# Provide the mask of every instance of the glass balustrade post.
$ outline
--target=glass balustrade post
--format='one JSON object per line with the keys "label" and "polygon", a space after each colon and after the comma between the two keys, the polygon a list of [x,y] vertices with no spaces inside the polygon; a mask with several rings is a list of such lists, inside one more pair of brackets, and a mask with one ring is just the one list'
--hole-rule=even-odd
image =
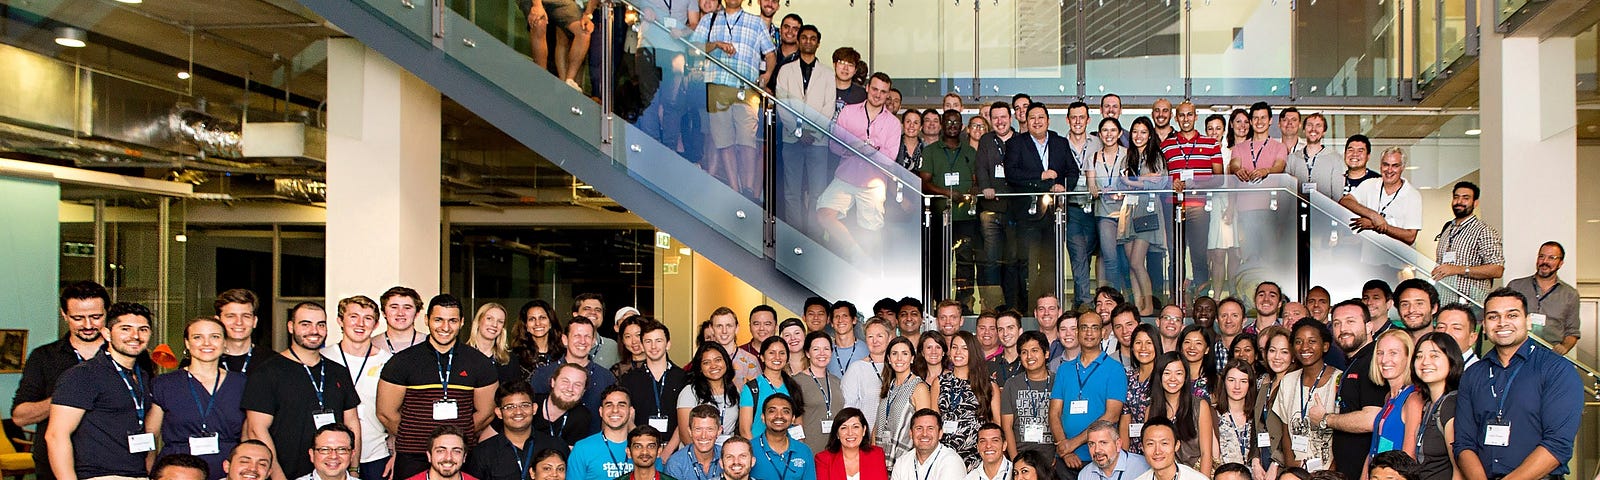
{"label": "glass balustrade post", "polygon": [[1185,195],[1183,191],[1173,188],[1174,201],[1167,207],[1171,208],[1172,230],[1168,235],[1168,250],[1170,279],[1167,286],[1169,294],[1169,302],[1187,308],[1187,301],[1186,286],[1189,282],[1186,264],[1188,248],[1186,240],[1186,213],[1183,207]]}
{"label": "glass balustrade post", "polygon": [[615,116],[615,109],[616,101],[614,88],[615,82],[615,76],[622,70],[617,68],[616,64],[620,59],[616,56],[613,47],[616,33],[614,28],[615,16],[615,8],[611,0],[601,0],[600,7],[603,11],[603,25],[598,27],[602,29],[601,60],[601,71],[598,75],[599,95],[601,99],[603,113],[600,126],[601,138],[601,145],[612,145],[612,123]]}
{"label": "glass balustrade post", "polygon": [[[1050,205],[1055,206],[1054,215],[1052,247],[1054,253],[1050,266],[1050,278],[1054,280],[1053,293],[1063,307],[1072,303],[1066,293],[1066,272],[1070,270],[1068,262],[1068,253],[1066,248],[1067,238],[1067,209],[1072,207],[1066,203],[1066,194],[1045,194],[1051,200]],[[1037,297],[1040,292],[1036,292],[1029,297]]]}

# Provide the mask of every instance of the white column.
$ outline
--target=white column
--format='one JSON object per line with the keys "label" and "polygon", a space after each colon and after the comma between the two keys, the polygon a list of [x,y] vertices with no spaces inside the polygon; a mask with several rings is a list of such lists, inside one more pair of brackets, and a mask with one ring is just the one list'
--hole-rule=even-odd
{"label": "white column", "polygon": [[425,301],[439,291],[441,280],[440,200],[441,96],[437,90],[354,39],[329,39],[328,44],[328,121],[326,253],[327,298],[330,318],[339,299],[359,294],[376,299],[389,287],[403,285],[416,289]]}
{"label": "white column", "polygon": [[[1480,203],[1480,215],[1503,234],[1507,268],[1502,282],[1532,274],[1539,244],[1554,240],[1566,246],[1567,256],[1560,277],[1574,283],[1578,277],[1576,133],[1575,42],[1573,37],[1550,38],[1506,37],[1494,32],[1494,22],[1486,21],[1483,27],[1480,66],[1481,135],[1480,174],[1483,197]],[[1480,12],[1494,12],[1493,7]]]}

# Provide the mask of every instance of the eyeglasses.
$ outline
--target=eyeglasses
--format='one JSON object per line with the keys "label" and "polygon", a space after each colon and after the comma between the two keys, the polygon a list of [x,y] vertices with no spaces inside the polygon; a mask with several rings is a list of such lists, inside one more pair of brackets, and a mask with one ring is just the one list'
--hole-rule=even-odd
{"label": "eyeglasses", "polygon": [[533,404],[530,402],[523,402],[519,403],[503,405],[499,408],[503,411],[507,411],[528,410],[533,408]]}
{"label": "eyeglasses", "polygon": [[319,455],[327,455],[336,454],[342,456],[351,454],[353,448],[349,447],[325,447],[316,447],[312,450]]}

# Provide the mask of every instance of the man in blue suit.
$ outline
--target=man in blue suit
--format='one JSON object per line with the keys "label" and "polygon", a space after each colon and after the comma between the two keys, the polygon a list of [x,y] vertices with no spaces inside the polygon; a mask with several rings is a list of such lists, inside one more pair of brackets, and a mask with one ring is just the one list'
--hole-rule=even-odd
{"label": "man in blue suit", "polygon": [[[1081,172],[1073,158],[1068,140],[1049,129],[1049,111],[1041,102],[1029,105],[1023,121],[1027,134],[1014,137],[1008,141],[1004,164],[1007,182],[1015,192],[1024,193],[1064,192],[1077,184]],[[1018,264],[1024,266],[1026,284],[1023,289],[1030,299],[1044,293],[1055,293],[1054,280],[1060,273],[1055,270],[1053,224],[1053,217],[1047,207],[1043,206],[1038,198],[1029,198],[1011,202],[1011,212],[1018,228]]]}

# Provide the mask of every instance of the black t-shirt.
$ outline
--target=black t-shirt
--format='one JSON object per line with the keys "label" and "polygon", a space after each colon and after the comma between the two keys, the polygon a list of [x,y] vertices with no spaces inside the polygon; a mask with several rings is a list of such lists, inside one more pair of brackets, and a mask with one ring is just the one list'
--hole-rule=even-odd
{"label": "black t-shirt", "polygon": [[[1387,389],[1372,382],[1368,374],[1374,351],[1375,342],[1370,342],[1357,351],[1351,360],[1339,385],[1337,407],[1340,414],[1358,411],[1365,407],[1383,407],[1387,393]],[[1332,437],[1332,451],[1336,469],[1348,478],[1360,478],[1364,462],[1371,445],[1371,433],[1351,433],[1334,430]]]}
{"label": "black t-shirt", "polygon": [[667,418],[667,428],[662,432],[669,437],[677,425],[676,405],[680,393],[686,385],[686,374],[684,370],[668,362],[668,367],[659,384],[646,366],[637,368],[622,377],[617,383],[627,389],[635,414],[635,424],[640,425],[648,425],[650,419],[659,413]]}
{"label": "black t-shirt", "polygon": [[[28,356],[16,391],[13,398],[13,406],[24,403],[41,401],[51,398],[55,391],[57,380],[64,372],[82,362],[72,347],[68,338],[64,337],[56,341],[41,346],[33,350]],[[36,465],[48,465],[48,448],[43,435],[37,435],[32,453]],[[43,432],[48,431],[48,417],[37,425],[36,431]],[[48,476],[49,468],[40,468],[39,472]]]}
{"label": "black t-shirt", "polygon": [[532,461],[530,457],[545,449],[553,449],[561,453],[562,458],[569,458],[570,450],[567,444],[545,432],[533,429],[528,440],[529,449],[518,448],[508,440],[503,432],[480,443],[471,450],[462,469],[465,473],[478,480],[527,480]]}
{"label": "black t-shirt", "polygon": [[[496,385],[498,381],[498,371],[492,361],[474,348],[464,346],[457,340],[449,352],[440,353],[428,339],[418,347],[408,348],[396,354],[385,366],[380,377],[383,382],[406,387],[400,410],[400,426],[398,432],[393,432],[397,453],[422,454],[427,452],[429,436],[436,427],[447,424],[455,426],[465,432],[477,432],[472,421],[476,411],[474,400],[474,389]],[[433,420],[433,404],[447,396],[444,383],[448,383],[448,398],[456,402],[457,416],[455,420]],[[470,448],[475,442],[476,435],[469,434],[465,444]]]}
{"label": "black t-shirt", "polygon": [[[104,352],[67,370],[59,377],[51,404],[83,409],[84,413],[71,437],[74,451],[74,469],[78,478],[109,476],[147,477],[144,453],[129,453],[129,434],[144,432],[142,416],[154,402],[148,390],[154,374],[136,364],[133,372],[121,369]],[[137,408],[134,399],[136,393],[143,408]]]}
{"label": "black t-shirt", "polygon": [[[221,366],[228,371],[248,374],[251,368],[267,358],[278,354],[276,352],[262,345],[256,344],[246,354],[240,355],[223,354],[219,359]],[[190,363],[190,359],[186,357],[179,364],[179,368],[186,368]]]}
{"label": "black t-shirt", "polygon": [[[321,358],[316,366],[308,367],[277,352],[263,356],[258,354],[252,360],[240,408],[248,412],[258,412],[274,416],[268,430],[276,449],[278,462],[287,478],[296,478],[312,472],[314,468],[305,452],[312,447],[317,427],[314,415],[322,411],[332,411],[334,423],[343,423],[345,411],[356,409],[360,401],[347,368],[335,362]],[[322,401],[319,405],[316,388],[320,383]]]}
{"label": "black t-shirt", "polygon": [[532,401],[539,406],[532,425],[534,430],[543,432],[560,439],[567,444],[571,445],[598,432],[590,427],[593,422],[594,415],[581,403],[576,405],[561,416],[553,419],[546,419],[546,413],[550,408],[550,404],[546,402],[548,394],[534,396]]}
{"label": "black t-shirt", "polygon": [[866,90],[861,86],[852,83],[848,88],[842,89],[836,89],[836,98],[835,113],[845,106],[864,102],[867,97]]}
{"label": "black t-shirt", "polygon": [[1381,174],[1372,170],[1368,169],[1362,177],[1354,179],[1352,179],[1347,176],[1345,178],[1347,191],[1352,191],[1363,182],[1372,179],[1381,179]]}

